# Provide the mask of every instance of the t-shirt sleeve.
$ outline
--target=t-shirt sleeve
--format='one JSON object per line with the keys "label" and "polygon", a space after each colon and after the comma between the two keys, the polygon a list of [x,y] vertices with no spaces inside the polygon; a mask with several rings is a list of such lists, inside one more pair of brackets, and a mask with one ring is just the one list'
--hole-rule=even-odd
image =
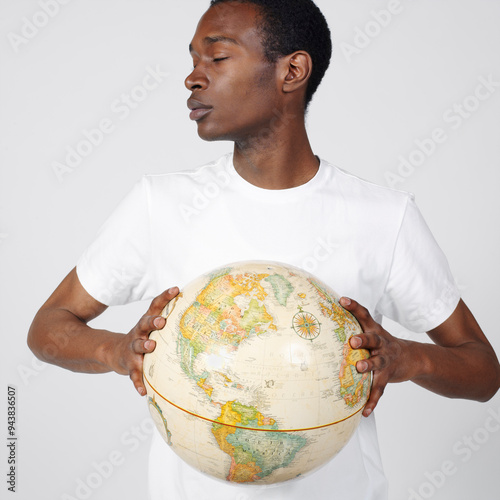
{"label": "t-shirt sleeve", "polygon": [[409,196],[407,204],[395,246],[392,262],[385,290],[377,308],[383,315],[399,323],[409,330],[416,332],[426,332],[438,326],[446,320],[456,308],[460,298],[460,294],[452,274],[447,260],[432,234],[415,203],[413,196]]}
{"label": "t-shirt sleeve", "polygon": [[122,201],[100,229],[96,238],[83,254],[77,264],[77,274],[82,285],[89,294],[104,305],[121,305],[151,297],[148,288],[150,268],[151,240],[146,178],[139,181]]}

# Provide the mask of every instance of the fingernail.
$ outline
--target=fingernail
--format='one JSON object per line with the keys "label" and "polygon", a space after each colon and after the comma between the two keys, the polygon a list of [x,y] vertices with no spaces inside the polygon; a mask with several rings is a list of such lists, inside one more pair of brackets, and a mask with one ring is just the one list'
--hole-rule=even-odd
{"label": "fingernail", "polygon": [[368,417],[372,412],[372,410],[370,409],[365,409],[364,413],[365,417]]}
{"label": "fingernail", "polygon": [[142,387],[138,387],[140,388],[137,388],[138,393],[142,396],[146,395],[145,394],[145,389]]}
{"label": "fingernail", "polygon": [[351,347],[356,348],[360,347],[362,342],[361,343],[361,339],[358,337],[352,337],[350,341]]}
{"label": "fingernail", "polygon": [[163,317],[159,317],[155,318],[154,322],[153,322],[156,328],[161,328],[162,324]]}
{"label": "fingernail", "polygon": [[342,297],[341,299],[341,303],[343,306],[347,306],[351,305],[351,299],[350,299],[346,297]]}
{"label": "fingernail", "polygon": [[145,342],[144,347],[149,350],[152,346],[152,342],[149,340]]}
{"label": "fingernail", "polygon": [[174,291],[175,291],[177,287],[172,287],[168,289],[168,293],[174,293]]}
{"label": "fingernail", "polygon": [[368,367],[368,364],[364,361],[360,361],[358,365],[360,367],[359,370],[360,372],[364,372]]}

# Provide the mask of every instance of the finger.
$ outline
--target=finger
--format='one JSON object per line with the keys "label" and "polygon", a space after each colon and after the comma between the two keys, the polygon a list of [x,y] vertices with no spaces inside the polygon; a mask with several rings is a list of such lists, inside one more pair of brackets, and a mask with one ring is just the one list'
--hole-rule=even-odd
{"label": "finger", "polygon": [[368,401],[363,411],[363,416],[368,417],[373,411],[377,405],[380,399],[384,392],[385,388],[387,384],[387,381],[383,381],[376,375],[374,375],[373,383]]}
{"label": "finger", "polygon": [[161,294],[155,298],[153,300],[146,314],[152,316],[156,316],[160,315],[162,311],[169,301],[173,299],[179,292],[179,287],[172,287],[165,291]]}
{"label": "finger", "polygon": [[373,319],[367,309],[354,300],[343,296],[340,300],[340,305],[352,314],[353,314],[358,321],[363,331],[365,331],[375,327],[377,324]]}
{"label": "finger", "polygon": [[130,373],[130,378],[137,392],[142,396],[146,395],[146,390],[145,386],[143,382],[143,377],[142,370],[137,369],[133,369]]}
{"label": "finger", "polygon": [[154,316],[144,315],[136,326],[137,333],[139,336],[146,337],[153,331],[162,329],[165,326],[166,320],[163,316]]}
{"label": "finger", "polygon": [[156,346],[156,342],[152,340],[139,338],[140,339],[135,339],[132,343],[132,349],[134,353],[139,354],[144,354],[152,352],[155,348]]}
{"label": "finger", "polygon": [[389,359],[384,355],[372,355],[369,359],[358,361],[356,364],[356,368],[359,373],[364,373],[372,371],[377,371],[385,369],[389,364]]}
{"label": "finger", "polygon": [[355,335],[349,339],[350,344],[353,349],[377,349],[382,347],[383,339],[379,333],[371,332],[364,333]]}

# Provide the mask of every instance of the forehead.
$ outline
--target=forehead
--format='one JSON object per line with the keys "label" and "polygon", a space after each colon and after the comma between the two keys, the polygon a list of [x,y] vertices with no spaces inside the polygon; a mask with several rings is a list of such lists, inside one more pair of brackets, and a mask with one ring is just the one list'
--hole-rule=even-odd
{"label": "forehead", "polygon": [[211,45],[216,42],[227,43],[235,45],[239,45],[244,48],[262,51],[262,45],[261,36],[259,28],[259,12],[257,7],[250,3],[228,2],[223,2],[212,7],[203,15],[199,22],[194,36],[190,46],[190,51],[196,51],[204,46]]}

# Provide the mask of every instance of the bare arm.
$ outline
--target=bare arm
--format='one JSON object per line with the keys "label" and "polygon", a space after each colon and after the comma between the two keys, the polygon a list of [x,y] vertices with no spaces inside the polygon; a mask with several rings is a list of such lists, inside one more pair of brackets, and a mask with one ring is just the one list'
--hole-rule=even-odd
{"label": "bare arm", "polygon": [[343,298],[340,303],[357,318],[364,332],[351,338],[350,342],[353,348],[364,348],[370,350],[371,358],[365,361],[359,361],[356,366],[359,372],[373,371],[372,393],[363,413],[366,417],[374,409],[388,382],[400,382],[410,380],[427,389],[447,397],[486,401],[493,397],[500,387],[500,366],[495,352],[470,311],[462,300],[449,318],[439,326],[427,333],[436,344],[426,344],[395,338],[374,321],[366,309],[354,301]]}
{"label": "bare arm", "polygon": [[107,307],[90,296],[80,283],[74,268],[39,310],[33,321],[28,334],[28,344],[30,348],[39,359],[77,372],[94,373],[102,373],[114,371],[120,374],[129,375],[140,395],[145,395],[145,388],[142,381],[142,365],[143,355],[154,350],[156,342],[148,340],[149,333],[164,326],[165,320],[159,315],[164,306],[179,292],[177,288],[170,289],[154,299],[146,313],[132,330],[126,335],[105,330],[93,329],[86,324],[104,312]]}

